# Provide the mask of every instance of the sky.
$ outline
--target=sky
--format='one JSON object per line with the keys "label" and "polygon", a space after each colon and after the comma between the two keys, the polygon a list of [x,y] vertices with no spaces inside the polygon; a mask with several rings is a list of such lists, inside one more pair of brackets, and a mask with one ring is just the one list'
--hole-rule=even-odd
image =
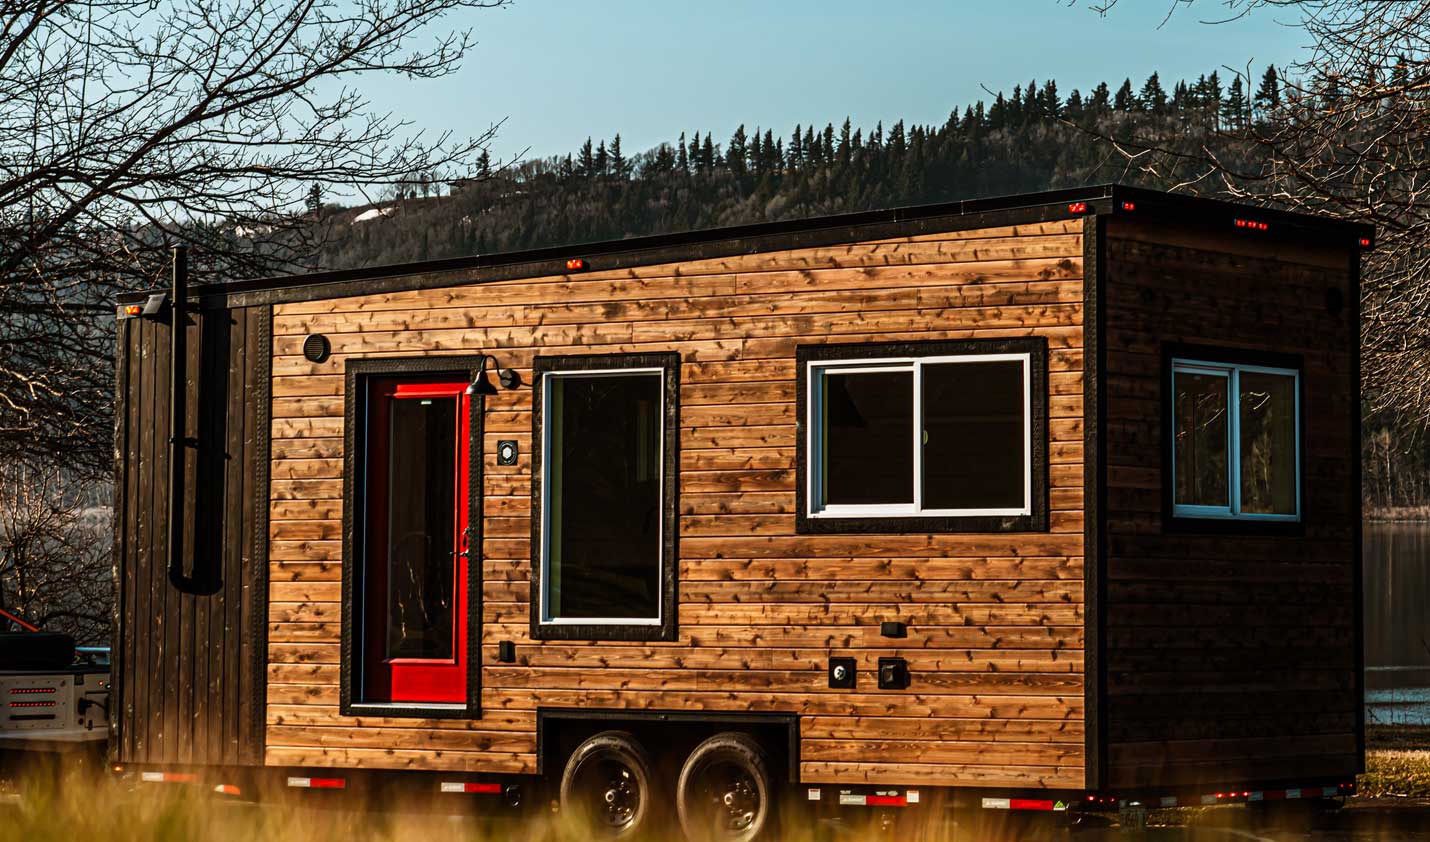
{"label": "sky", "polygon": [[777,136],[788,136],[795,123],[838,124],[848,115],[856,126],[872,127],[878,120],[941,125],[952,109],[1033,79],[1056,78],[1061,94],[1131,77],[1136,87],[1155,69],[1169,89],[1173,80],[1232,66],[1258,79],[1267,64],[1285,65],[1297,59],[1304,39],[1291,10],[1261,11],[1236,21],[1207,24],[1228,15],[1221,0],[1207,0],[1179,9],[1164,23],[1172,0],[1123,0],[1105,17],[1089,9],[1090,0],[724,0],[698,3],[685,0],[518,0],[506,9],[472,11],[446,21],[454,28],[471,27],[477,43],[455,76],[433,82],[369,76],[362,86],[375,108],[408,118],[425,131],[471,136],[504,119],[491,150],[498,159],[573,153],[588,136],[599,140],[620,133],[627,155],[677,138],[681,131],[710,131],[720,144],[739,126],[774,128]]}

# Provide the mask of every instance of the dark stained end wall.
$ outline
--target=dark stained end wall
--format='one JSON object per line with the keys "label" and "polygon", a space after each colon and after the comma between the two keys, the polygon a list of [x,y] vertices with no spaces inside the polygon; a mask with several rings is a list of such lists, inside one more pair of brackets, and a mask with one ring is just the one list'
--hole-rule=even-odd
{"label": "dark stained end wall", "polygon": [[185,520],[183,588],[171,583],[168,565],[168,505],[171,329],[167,321],[128,320],[118,325],[116,450],[117,590],[115,758],[121,763],[235,765],[262,763],[264,666],[260,659],[266,613],[267,441],[269,378],[270,312],[267,306],[191,312],[187,330]]}
{"label": "dark stained end wall", "polygon": [[[1356,259],[1349,242],[1323,245],[1283,242],[1239,232],[1211,232],[1114,217],[1108,221],[1104,268],[1106,428],[1106,601],[1102,610],[1105,668],[1106,787],[1124,790],[1351,777],[1360,766],[1358,533]],[[1164,351],[1167,343],[1186,343],[1298,355],[1303,358],[1303,530],[1291,535],[1191,534],[1171,530],[1164,514]],[[1335,314],[1327,303],[1329,289],[1339,289],[1345,305]]]}

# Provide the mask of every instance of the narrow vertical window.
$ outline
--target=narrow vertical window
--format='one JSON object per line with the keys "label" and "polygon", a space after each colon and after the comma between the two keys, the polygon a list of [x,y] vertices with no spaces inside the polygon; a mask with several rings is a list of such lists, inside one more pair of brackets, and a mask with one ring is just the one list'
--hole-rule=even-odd
{"label": "narrow vertical window", "polygon": [[1300,518],[1300,425],[1299,370],[1177,358],[1171,364],[1172,407],[1171,441],[1173,516],[1181,518],[1218,518],[1295,521]]}
{"label": "narrow vertical window", "polygon": [[669,592],[673,519],[671,445],[673,414],[666,402],[674,366],[649,367],[623,357],[571,359],[569,370],[559,359],[539,361],[540,405],[537,435],[541,444],[537,613],[536,630],[540,636],[589,637],[616,636],[654,638],[671,628],[672,596]]}

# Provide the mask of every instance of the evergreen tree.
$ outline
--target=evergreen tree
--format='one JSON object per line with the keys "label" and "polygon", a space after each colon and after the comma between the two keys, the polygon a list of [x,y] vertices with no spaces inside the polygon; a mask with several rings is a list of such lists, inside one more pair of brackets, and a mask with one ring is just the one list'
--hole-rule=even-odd
{"label": "evergreen tree", "polygon": [[[740,124],[732,136],[727,146],[725,159],[728,168],[738,177],[743,176],[745,172],[747,156],[747,138],[744,125]],[[755,137],[758,139],[758,132]]]}
{"label": "evergreen tree", "polygon": [[1131,112],[1136,108],[1136,103],[1129,77],[1119,88],[1116,93],[1113,104],[1114,109],[1121,112]]}
{"label": "evergreen tree", "polygon": [[1160,82],[1159,73],[1153,72],[1148,78],[1140,92],[1139,99],[1142,108],[1156,115],[1161,115],[1167,111],[1167,96]]}
{"label": "evergreen tree", "polygon": [[1044,83],[1039,95],[1039,103],[1042,114],[1052,117],[1058,117],[1062,111],[1062,103],[1054,80],[1050,79]]}
{"label": "evergreen tree", "polygon": [[1107,111],[1111,106],[1111,96],[1109,87],[1106,82],[1100,82],[1094,90],[1088,104],[1088,110],[1095,113],[1101,113]]}
{"label": "evergreen tree", "polygon": [[677,146],[676,166],[684,174],[689,174],[690,170],[686,141],[686,134],[682,131]]}
{"label": "evergreen tree", "polygon": [[1226,99],[1222,106],[1221,117],[1224,125],[1232,129],[1240,129],[1246,125],[1247,109],[1247,103],[1242,83],[1241,78],[1238,74],[1229,87]]}
{"label": "evergreen tree", "polygon": [[804,149],[801,129],[801,125],[797,124],[792,134],[789,147],[789,169],[794,170],[799,168],[803,165]]}
{"label": "evergreen tree", "polygon": [[1254,102],[1258,110],[1264,114],[1279,108],[1281,100],[1280,95],[1280,83],[1276,68],[1272,65],[1267,67],[1255,96]]}
{"label": "evergreen tree", "polygon": [[609,173],[609,154],[604,140],[599,143],[595,156],[594,167],[595,174],[603,176]]}
{"label": "evergreen tree", "polygon": [[591,139],[589,135],[584,144],[579,150],[577,154],[577,173],[582,176],[588,178],[592,177],[595,173],[596,167],[596,162]]}
{"label": "evergreen tree", "polygon": [[1174,86],[1173,92],[1170,104],[1170,110],[1173,112],[1179,112],[1187,110],[1191,107],[1191,91],[1185,80],[1179,80]]}
{"label": "evergreen tree", "polygon": [[765,170],[769,172],[779,172],[783,162],[783,151],[778,149],[771,130],[766,130],[764,134],[762,156]]}
{"label": "evergreen tree", "polygon": [[[1409,78],[1409,71],[1407,58],[1403,55],[1398,55],[1397,59],[1391,75],[1391,85],[1393,89],[1398,91],[1403,90],[1408,86]],[[1269,68],[1269,73],[1273,70]]]}
{"label": "evergreen tree", "polygon": [[611,173],[616,179],[625,180],[630,174],[630,163],[623,154],[621,147],[621,138],[618,132],[614,137],[609,151],[610,155],[610,167]]}
{"label": "evergreen tree", "polygon": [[492,173],[490,156],[487,150],[483,149],[477,161],[477,178],[486,178],[490,177]]}
{"label": "evergreen tree", "polygon": [[709,173],[715,170],[717,163],[717,153],[712,141],[711,135],[707,132],[700,150],[700,166],[703,172]]}
{"label": "evergreen tree", "polygon": [[[306,198],[305,203],[308,213],[317,218],[322,207],[322,186],[316,182],[311,185]],[[479,162],[486,157],[486,152],[483,150],[482,157]]]}
{"label": "evergreen tree", "polygon": [[702,168],[702,163],[700,145],[700,134],[697,130],[691,137],[689,144],[689,157],[691,164],[693,170],[699,172]]}
{"label": "evergreen tree", "polygon": [[846,167],[850,164],[852,153],[851,147],[852,139],[850,118],[846,118],[842,125],[839,135],[836,150],[836,155],[839,166]]}
{"label": "evergreen tree", "polygon": [[1069,96],[1064,108],[1064,113],[1067,118],[1075,122],[1080,121],[1084,115],[1084,105],[1082,96],[1079,90],[1075,88]]}
{"label": "evergreen tree", "polygon": [[1206,77],[1205,97],[1203,104],[1212,118],[1215,126],[1220,115],[1224,91],[1217,71],[1214,71]]}

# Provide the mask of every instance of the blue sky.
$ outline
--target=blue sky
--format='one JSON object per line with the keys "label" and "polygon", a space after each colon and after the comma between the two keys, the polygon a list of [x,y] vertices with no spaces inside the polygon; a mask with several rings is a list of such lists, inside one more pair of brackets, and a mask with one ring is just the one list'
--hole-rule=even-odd
{"label": "blue sky", "polygon": [[455,77],[430,83],[380,77],[362,80],[374,106],[406,117],[425,130],[472,135],[498,119],[507,119],[492,152],[505,158],[529,147],[529,158],[574,151],[586,137],[609,138],[619,132],[627,152],[640,151],[689,130],[709,131],[722,143],[738,125],[771,127],[784,137],[796,122],[838,123],[847,115],[863,127],[880,120],[941,123],[952,109],[1014,85],[1054,77],[1065,96],[1074,86],[1086,91],[1104,78],[1114,85],[1129,75],[1137,86],[1155,69],[1165,81],[1250,62],[1256,78],[1268,63],[1284,65],[1296,59],[1304,39],[1292,11],[1262,13],[1218,26],[1201,22],[1226,16],[1218,0],[1179,10],[1162,26],[1171,0],[1123,0],[1106,18],[1088,9],[1090,0],[884,0],[727,0],[693,3],[682,0],[519,0],[507,9],[477,11],[449,21],[455,27],[470,26],[479,42]]}

